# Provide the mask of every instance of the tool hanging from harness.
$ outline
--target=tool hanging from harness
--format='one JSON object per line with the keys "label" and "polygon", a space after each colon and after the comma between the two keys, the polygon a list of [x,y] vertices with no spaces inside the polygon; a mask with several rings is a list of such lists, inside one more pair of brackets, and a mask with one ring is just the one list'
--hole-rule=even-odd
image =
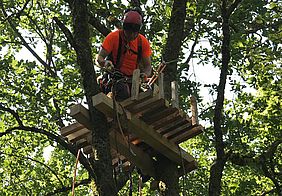
{"label": "tool hanging from harness", "polygon": [[[119,80],[119,84],[114,84],[116,85],[115,89],[117,90],[117,94],[122,93],[121,97],[124,99],[130,97],[131,82],[132,81],[128,79],[132,77],[131,76],[127,76],[121,73],[119,70],[123,63],[123,59],[127,50],[138,56],[137,57],[136,64],[136,68],[138,68],[141,61],[142,55],[142,40],[140,36],[138,34],[137,40],[138,38],[138,50],[136,51],[130,48],[127,42],[124,37],[123,30],[119,30],[119,42],[117,54],[116,62],[114,62],[113,54],[111,52],[107,58],[107,59],[112,61],[114,65],[115,69],[114,72],[111,73],[108,71],[104,74],[103,75],[99,82],[101,90],[106,94],[107,94],[112,91],[113,84]],[[121,80],[122,78],[126,78],[125,80]]]}

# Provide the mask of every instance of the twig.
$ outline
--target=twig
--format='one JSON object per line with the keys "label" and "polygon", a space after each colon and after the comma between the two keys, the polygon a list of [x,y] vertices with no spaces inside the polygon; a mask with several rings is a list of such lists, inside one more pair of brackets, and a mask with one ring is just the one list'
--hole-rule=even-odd
{"label": "twig", "polygon": [[23,157],[13,154],[8,154],[1,152],[1,154],[4,154],[8,156],[12,156],[16,157],[20,159],[27,159],[40,164],[47,168],[47,169],[51,171],[51,173],[53,173],[63,187],[63,183],[60,179],[56,172],[49,167],[49,166],[42,162],[29,157],[23,156]]}
{"label": "twig", "polygon": [[2,2],[0,0],[0,5],[3,15],[9,19],[7,20],[13,30],[22,42],[22,43],[26,48],[26,49],[30,51],[35,58],[47,69],[52,76],[56,76],[56,74],[48,65],[43,59],[39,57],[39,56],[29,45],[25,40],[14,24],[8,16],[6,12],[4,7],[3,6]]}

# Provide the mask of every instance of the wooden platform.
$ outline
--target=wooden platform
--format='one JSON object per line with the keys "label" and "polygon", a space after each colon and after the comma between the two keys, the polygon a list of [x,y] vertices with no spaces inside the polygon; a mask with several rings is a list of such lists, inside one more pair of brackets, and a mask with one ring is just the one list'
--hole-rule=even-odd
{"label": "wooden platform", "polygon": [[[114,104],[113,100],[102,93],[98,94],[92,98],[94,107],[105,114],[112,125],[110,133],[110,140],[113,160],[112,163],[118,169],[122,163],[125,168],[134,165],[138,167],[144,174],[155,177],[155,158],[157,154],[162,154],[179,165],[179,175],[193,170],[197,167],[197,163],[194,158],[181,148],[178,144],[199,134],[203,131],[203,127],[198,124],[197,115],[197,110],[194,99],[191,100],[192,104],[192,117],[190,118],[179,109],[177,108],[177,104],[173,106],[163,99],[162,87],[154,90],[149,90],[145,92],[139,93],[139,91],[133,89],[131,97],[122,102]],[[90,156],[93,153],[91,143],[92,139],[90,129],[89,114],[87,109],[83,106],[79,104],[70,107],[70,114],[77,122],[62,129],[60,134],[67,138],[69,142],[74,143],[80,148],[83,148],[83,153]],[[136,88],[139,89],[138,85]]]}

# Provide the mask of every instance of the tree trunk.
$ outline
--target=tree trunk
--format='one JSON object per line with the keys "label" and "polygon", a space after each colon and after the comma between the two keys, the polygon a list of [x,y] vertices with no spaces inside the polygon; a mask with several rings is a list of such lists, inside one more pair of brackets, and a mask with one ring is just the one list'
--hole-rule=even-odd
{"label": "tree trunk", "polygon": [[171,96],[171,88],[170,84],[171,82],[176,80],[177,78],[177,62],[175,61],[173,60],[177,60],[179,56],[183,39],[184,33],[184,26],[186,15],[186,8],[187,0],[175,0],[173,4],[173,5],[169,27],[168,37],[167,40],[163,55],[164,59],[166,62],[173,61],[174,61],[174,62],[167,64],[167,66],[165,70],[164,79],[165,97],[170,100]]}
{"label": "tree trunk", "polygon": [[[186,14],[186,0],[182,1],[174,0],[171,18],[169,26],[169,32],[167,41],[164,53],[164,61],[171,61],[177,59],[179,55],[181,48],[182,41],[184,29],[184,25]],[[157,174],[157,179],[165,183],[166,187],[165,191],[161,191],[161,194],[170,196],[179,195],[179,177],[177,173],[177,165],[166,157],[160,155],[157,158],[157,168],[156,166]],[[167,65],[164,78],[165,98],[169,100],[171,99],[171,81],[176,80],[177,66],[177,62],[174,62]]]}
{"label": "tree trunk", "polygon": [[79,1],[72,1],[72,10],[74,30],[74,38],[76,47],[75,49],[77,56],[77,62],[80,68],[83,84],[90,114],[91,121],[92,127],[92,138],[93,146],[95,157],[90,160],[96,176],[95,182],[99,195],[117,195],[116,187],[113,179],[113,175],[111,163],[111,159],[109,137],[107,123],[105,116],[99,112],[93,107],[92,98],[95,94],[99,93],[99,89],[98,85],[96,81],[96,76],[93,64],[90,41],[89,40],[88,12],[87,7],[87,0],[81,0]]}
{"label": "tree trunk", "polygon": [[165,183],[165,187],[163,189],[159,190],[160,194],[160,195],[173,196],[178,196],[179,194],[180,189],[179,188],[179,179],[177,167],[176,163],[173,162],[166,157],[162,155],[158,155],[157,158],[156,170],[156,174],[159,180]]}
{"label": "tree trunk", "polygon": [[226,81],[228,73],[228,69],[230,58],[230,35],[229,20],[231,13],[235,8],[235,6],[241,0],[235,2],[228,10],[227,5],[227,0],[223,0],[221,9],[222,11],[222,30],[223,34],[222,49],[222,66],[220,75],[220,79],[218,88],[216,104],[214,112],[214,125],[215,143],[216,153],[217,157],[215,163],[211,167],[209,183],[209,196],[216,196],[220,195],[221,189],[221,183],[222,175],[227,158],[224,148],[223,134],[221,125],[222,121],[222,115],[224,100],[224,96]]}

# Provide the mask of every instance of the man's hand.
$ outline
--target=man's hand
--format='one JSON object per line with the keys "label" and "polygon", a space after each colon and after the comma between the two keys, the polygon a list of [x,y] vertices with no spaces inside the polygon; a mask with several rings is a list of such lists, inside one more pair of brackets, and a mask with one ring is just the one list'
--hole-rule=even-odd
{"label": "man's hand", "polygon": [[113,61],[108,60],[104,60],[103,62],[103,66],[106,70],[111,71],[115,70],[114,69],[114,66],[112,62]]}

